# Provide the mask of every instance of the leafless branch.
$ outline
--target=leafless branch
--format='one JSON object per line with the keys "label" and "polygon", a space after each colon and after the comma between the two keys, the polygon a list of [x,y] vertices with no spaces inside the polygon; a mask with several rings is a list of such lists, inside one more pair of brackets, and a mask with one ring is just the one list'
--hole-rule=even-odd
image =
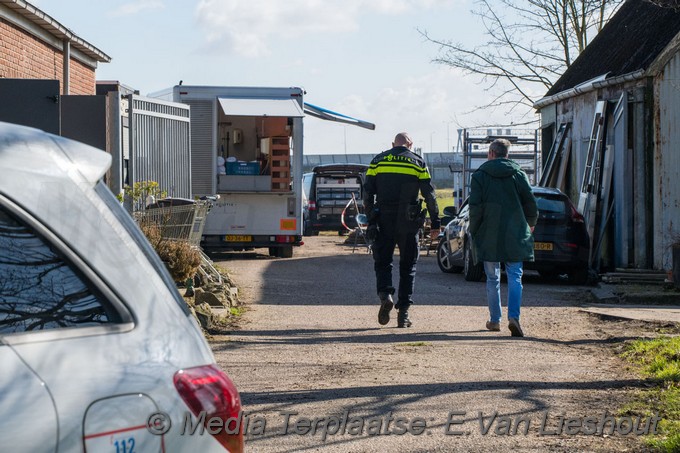
{"label": "leafless branch", "polygon": [[[616,10],[623,0],[492,0],[476,0],[476,9],[471,12],[481,20],[487,40],[484,44],[471,47],[445,39],[432,38],[426,30],[418,30],[424,38],[439,47],[439,55],[431,61],[462,70],[466,75],[477,77],[494,96],[493,101],[478,107],[482,109],[504,107],[508,113],[532,112],[533,98],[531,93],[547,91],[573,61]],[[647,0],[657,3],[680,4],[680,0]]]}

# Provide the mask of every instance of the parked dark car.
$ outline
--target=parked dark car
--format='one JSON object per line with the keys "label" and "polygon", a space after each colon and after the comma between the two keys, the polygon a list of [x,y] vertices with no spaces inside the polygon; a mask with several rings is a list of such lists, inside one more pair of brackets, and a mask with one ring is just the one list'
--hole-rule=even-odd
{"label": "parked dark car", "polygon": [[[349,229],[356,226],[355,216],[362,211],[362,187],[365,173],[368,168],[366,164],[345,163],[343,164],[327,164],[316,166],[311,173],[305,173],[303,177],[304,207],[304,219],[305,223],[304,236],[318,235],[320,231],[337,231],[342,234],[348,231],[342,221],[343,210],[345,213],[344,220]],[[350,203],[353,194],[360,212]]]}
{"label": "parked dark car", "polygon": [[[583,284],[588,280],[588,259],[590,242],[583,217],[565,194],[555,188],[531,187],[537,201],[539,212],[538,222],[534,231],[534,247],[535,261],[523,263],[525,269],[538,271],[541,276],[548,280],[557,278],[561,275],[566,275],[570,283]],[[463,273],[467,281],[481,281],[484,277],[483,264],[473,264],[471,235],[468,230],[469,222],[469,211],[468,200],[465,200],[459,212],[455,212],[455,208],[449,207],[444,210],[444,215],[454,215],[441,234],[437,250],[437,258],[440,269],[447,273]]]}

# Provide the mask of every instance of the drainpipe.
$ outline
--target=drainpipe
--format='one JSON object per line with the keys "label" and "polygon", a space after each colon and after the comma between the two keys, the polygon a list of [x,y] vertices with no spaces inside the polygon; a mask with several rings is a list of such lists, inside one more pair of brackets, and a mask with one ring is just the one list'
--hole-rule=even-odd
{"label": "drainpipe", "polygon": [[64,38],[63,43],[63,80],[62,95],[68,95],[70,91],[70,40]]}

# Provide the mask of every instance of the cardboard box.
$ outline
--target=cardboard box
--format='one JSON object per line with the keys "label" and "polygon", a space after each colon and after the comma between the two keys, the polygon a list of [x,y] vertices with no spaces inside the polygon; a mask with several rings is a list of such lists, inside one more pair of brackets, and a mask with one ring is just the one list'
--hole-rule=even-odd
{"label": "cardboard box", "polygon": [[262,137],[290,136],[290,132],[287,128],[287,117],[263,117],[257,119],[258,135]]}

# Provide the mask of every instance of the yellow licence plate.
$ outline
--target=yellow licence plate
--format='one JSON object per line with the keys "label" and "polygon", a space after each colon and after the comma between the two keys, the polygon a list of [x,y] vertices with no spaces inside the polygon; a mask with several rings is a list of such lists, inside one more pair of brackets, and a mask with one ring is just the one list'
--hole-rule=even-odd
{"label": "yellow licence plate", "polygon": [[230,242],[251,242],[252,240],[252,236],[248,235],[226,235],[225,237],[225,241]]}
{"label": "yellow licence plate", "polygon": [[535,242],[534,244],[534,248],[535,250],[548,251],[552,251],[553,249],[553,243],[539,242]]}

